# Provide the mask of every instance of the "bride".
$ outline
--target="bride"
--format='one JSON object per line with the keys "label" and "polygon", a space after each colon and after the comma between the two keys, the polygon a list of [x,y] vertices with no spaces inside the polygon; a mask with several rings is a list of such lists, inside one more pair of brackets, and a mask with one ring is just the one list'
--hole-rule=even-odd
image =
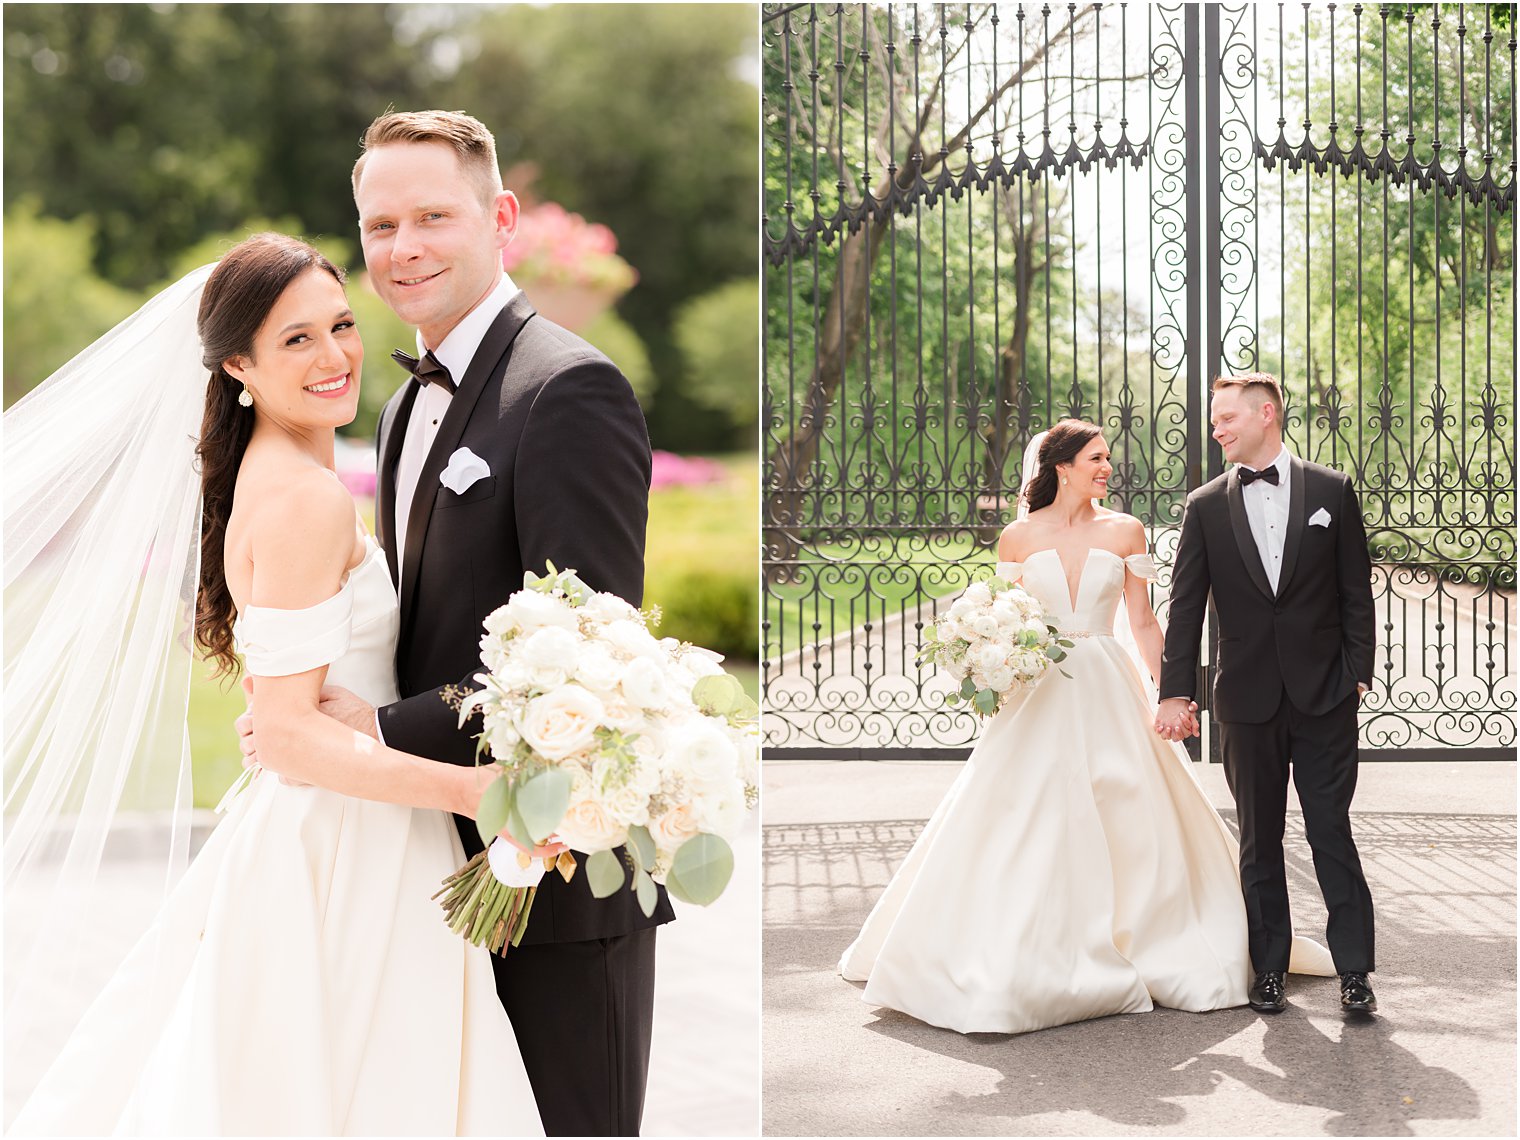
{"label": "bride", "polygon": [[[380,705],[395,700],[396,598],[385,561],[334,472],[334,431],[356,415],[363,350],[338,269],[306,243],[261,233],[169,288],[6,413],[6,897],[42,901],[35,922],[7,913],[7,1057],[29,1056],[50,1034],[67,1040],[9,1129],[16,1134],[543,1134],[516,1042],[498,1003],[488,954],[450,933],[431,895],[464,858],[448,811],[473,816],[488,775],[391,751],[317,712],[324,679]],[[264,771],[242,790],[149,927],[71,1034],[48,1001],[103,901],[96,875],[103,846],[146,810],[163,808],[181,842],[188,789],[184,717],[192,637],[222,673],[251,673]],[[323,789],[299,782],[320,769]]]}
{"label": "bride", "polygon": [[[969,759],[838,966],[845,979],[867,982],[862,999],[959,1032],[1024,1032],[1111,1014],[1149,1011],[1156,1005],[1199,1012],[1247,1004],[1251,973],[1235,843],[1203,792],[1180,745],[1161,740],[1152,729],[1155,701],[1114,629],[1121,599],[1139,656],[1152,678],[1159,676],[1163,637],[1148,598],[1147,582],[1156,576],[1141,522],[1100,506],[1111,470],[1108,445],[1095,425],[1068,418],[1034,440],[1025,473],[1026,515],[1008,526],[999,539],[999,575],[1022,584],[1074,643],[1065,661],[1011,701],[990,720]],[[1293,972],[1334,973],[1323,947],[1296,938]]]}

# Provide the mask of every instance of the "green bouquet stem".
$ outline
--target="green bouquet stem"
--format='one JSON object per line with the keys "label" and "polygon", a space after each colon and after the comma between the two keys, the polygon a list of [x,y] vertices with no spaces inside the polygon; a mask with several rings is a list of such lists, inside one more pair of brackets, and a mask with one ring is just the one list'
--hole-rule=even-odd
{"label": "green bouquet stem", "polygon": [[472,944],[485,947],[491,952],[505,956],[508,946],[518,946],[527,927],[537,887],[518,888],[503,886],[491,871],[486,853],[482,851],[446,879],[433,898],[440,900],[449,928]]}

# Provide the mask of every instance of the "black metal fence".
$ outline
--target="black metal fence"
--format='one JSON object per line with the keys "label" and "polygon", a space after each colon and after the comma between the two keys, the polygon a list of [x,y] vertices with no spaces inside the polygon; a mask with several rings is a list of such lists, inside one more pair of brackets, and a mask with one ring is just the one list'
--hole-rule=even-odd
{"label": "black metal fence", "polygon": [[963,756],[977,729],[973,715],[943,707],[944,681],[914,665],[913,653],[938,604],[992,569],[996,535],[1012,513],[1022,450],[1034,432],[1067,414],[1100,422],[1115,457],[1109,502],[1145,520],[1164,571],[1155,597],[1164,613],[1166,578],[1186,493],[1223,469],[1207,427],[1207,383],[1220,372],[1274,371],[1289,392],[1288,443],[1299,455],[1355,474],[1374,556],[1380,640],[1375,687],[1361,709],[1365,756],[1388,759],[1513,757],[1514,725],[1514,6],[1110,5],[775,5],[764,12],[766,583],[763,647],[767,756]]}

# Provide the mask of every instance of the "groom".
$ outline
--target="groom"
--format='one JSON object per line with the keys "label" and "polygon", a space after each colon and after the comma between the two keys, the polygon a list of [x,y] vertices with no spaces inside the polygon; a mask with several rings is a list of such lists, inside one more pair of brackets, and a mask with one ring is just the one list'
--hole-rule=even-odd
{"label": "groom", "polygon": [[[376,526],[401,598],[396,676],[403,699],[376,711],[343,690],[325,690],[323,710],[401,750],[451,763],[473,764],[476,746],[443,696],[449,685],[473,690],[484,618],[523,585],[523,571],[574,568],[589,586],[641,604],[651,458],[645,422],[632,390],[619,370],[588,343],[541,317],[502,269],[501,254],[516,232],[519,203],[500,181],[493,136],[480,122],[461,112],[426,111],[382,115],[368,127],[352,177],[366,267],[378,294],[418,333],[413,375],[386,405],[379,423]],[[548,1135],[637,1135],[642,1113],[652,1027],[656,927],[674,917],[662,887],[653,916],[645,917],[630,890],[597,901],[581,871],[568,883],[552,872],[542,881],[522,944],[494,960],[498,994],[510,1017]],[[467,855],[483,849],[473,821],[457,820]]]}
{"label": "groom", "polygon": [[1212,709],[1219,727],[1226,778],[1239,810],[1241,879],[1248,919],[1250,955],[1257,973],[1249,998],[1253,1010],[1281,1012],[1292,934],[1282,842],[1290,771],[1297,790],[1320,887],[1329,912],[1327,934],[1347,1013],[1372,1014],[1377,1006],[1367,975],[1374,969],[1373,905],[1352,836],[1349,811],[1357,776],[1358,702],[1371,685],[1375,636],[1369,560],[1360,505],[1348,476],[1292,455],[1283,444],[1283,398],[1276,378],[1259,372],[1215,380],[1211,406],[1212,434],[1234,467],[1188,496],[1174,566],[1155,730],[1173,741],[1197,731],[1192,718],[1203,617],[1211,595],[1221,634]]}

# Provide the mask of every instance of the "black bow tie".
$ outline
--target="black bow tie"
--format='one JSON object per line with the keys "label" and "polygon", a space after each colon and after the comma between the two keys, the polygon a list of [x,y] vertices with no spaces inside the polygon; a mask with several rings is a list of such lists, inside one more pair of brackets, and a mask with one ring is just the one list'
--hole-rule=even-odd
{"label": "black bow tie", "polygon": [[1259,479],[1276,486],[1280,481],[1278,468],[1274,465],[1258,471],[1242,468],[1240,470],[1240,481],[1242,486],[1248,486]]}
{"label": "black bow tie", "polygon": [[426,352],[421,360],[398,348],[391,354],[393,359],[409,372],[421,385],[436,384],[452,394],[457,391],[457,385],[446,367],[440,363],[431,351]]}

